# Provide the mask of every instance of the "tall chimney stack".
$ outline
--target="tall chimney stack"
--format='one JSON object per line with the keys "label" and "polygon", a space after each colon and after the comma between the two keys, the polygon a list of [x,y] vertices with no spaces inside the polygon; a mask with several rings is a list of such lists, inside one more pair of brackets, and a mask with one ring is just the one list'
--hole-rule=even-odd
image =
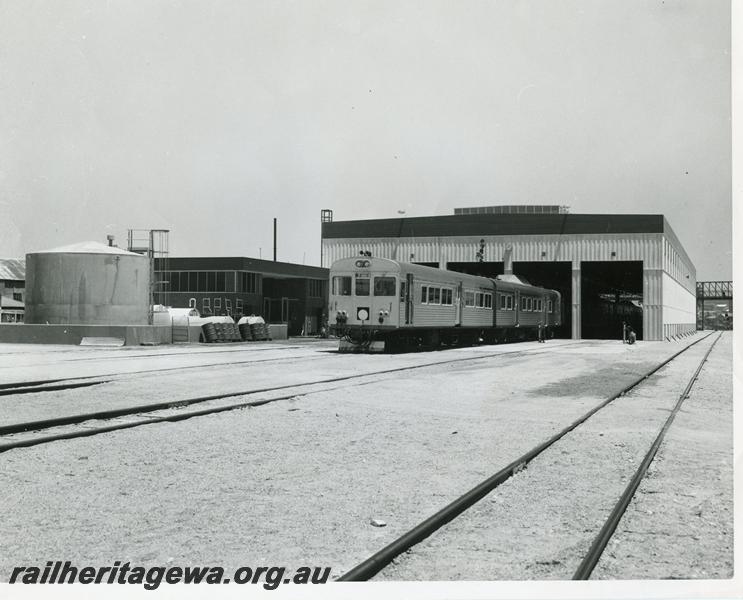
{"label": "tall chimney stack", "polygon": [[277,218],[273,218],[273,261],[276,262],[277,260]]}

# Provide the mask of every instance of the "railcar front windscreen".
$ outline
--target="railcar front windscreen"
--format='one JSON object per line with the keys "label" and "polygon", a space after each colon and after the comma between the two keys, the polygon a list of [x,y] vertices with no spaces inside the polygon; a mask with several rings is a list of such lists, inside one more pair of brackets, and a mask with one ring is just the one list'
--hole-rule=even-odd
{"label": "railcar front windscreen", "polygon": [[396,281],[394,277],[383,276],[383,277],[374,277],[374,296],[396,296]]}
{"label": "railcar front windscreen", "polygon": [[352,294],[351,287],[351,276],[333,276],[333,295],[349,296]]}

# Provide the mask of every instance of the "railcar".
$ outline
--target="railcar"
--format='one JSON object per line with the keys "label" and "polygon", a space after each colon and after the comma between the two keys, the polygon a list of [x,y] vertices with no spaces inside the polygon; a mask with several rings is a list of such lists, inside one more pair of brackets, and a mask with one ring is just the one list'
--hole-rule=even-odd
{"label": "railcar", "polygon": [[501,275],[493,279],[382,258],[360,256],[336,261],[330,268],[329,313],[332,333],[342,338],[342,344],[360,349],[391,350],[400,348],[448,346],[536,338],[540,329],[547,334],[551,328],[561,324],[561,297],[559,292],[526,284],[514,275]]}

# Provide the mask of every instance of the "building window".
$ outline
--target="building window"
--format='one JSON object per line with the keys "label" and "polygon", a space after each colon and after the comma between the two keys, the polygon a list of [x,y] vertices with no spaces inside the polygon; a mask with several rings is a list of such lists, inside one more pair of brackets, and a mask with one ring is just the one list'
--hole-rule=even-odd
{"label": "building window", "polygon": [[221,298],[214,298],[213,306],[214,306],[215,311],[220,310],[222,306]]}
{"label": "building window", "polygon": [[208,298],[203,298],[202,301],[202,312],[207,313],[211,313],[210,299]]}
{"label": "building window", "polygon": [[312,280],[312,279],[308,281],[308,296],[318,298],[323,296],[323,280]]}
{"label": "building window", "polygon": [[228,316],[232,314],[232,304],[230,299],[225,299],[225,310]]}
{"label": "building window", "polygon": [[258,274],[250,272],[238,272],[238,291],[245,293],[257,294],[260,293],[259,286],[259,278]]}
{"label": "building window", "polygon": [[236,312],[240,314],[243,314],[243,300],[239,298],[237,299],[236,300]]}
{"label": "building window", "polygon": [[13,300],[20,302],[23,302],[22,293],[15,293],[14,291],[13,296]]}

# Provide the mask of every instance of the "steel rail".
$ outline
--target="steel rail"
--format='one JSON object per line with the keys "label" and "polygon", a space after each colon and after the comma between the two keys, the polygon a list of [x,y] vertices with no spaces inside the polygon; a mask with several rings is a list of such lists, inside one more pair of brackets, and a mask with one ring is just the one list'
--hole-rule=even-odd
{"label": "steel rail", "polygon": [[401,554],[422,541],[468,509],[526,466],[530,462],[555,443],[607,405],[636,387],[688,349],[712,335],[708,334],[686,346],[618,392],[594,407],[568,426],[541,444],[535,447],[434,514],[356,566],[339,577],[337,581],[367,581],[388,565]]}
{"label": "steel rail", "polygon": [[[302,359],[306,358],[315,360],[323,357],[319,357],[311,355],[268,358],[240,361],[212,363],[155,369],[117,373],[112,373],[55,379],[43,380],[28,382],[20,382],[0,384],[0,396],[5,395],[11,395],[24,392],[14,392],[13,390],[21,389],[28,386],[40,386],[45,384],[69,381],[75,381],[92,379],[104,377],[122,377],[133,375],[146,374],[191,369],[211,367],[224,367],[275,361],[279,361],[295,359]],[[107,383],[112,380],[106,380],[98,383]],[[49,388],[44,388],[39,391],[43,391]],[[10,390],[3,392],[3,390]]]}
{"label": "steel rail", "polygon": [[[62,378],[24,382],[4,383],[0,385],[0,390],[21,388],[29,386],[41,385],[60,382],[84,380],[105,377],[121,377],[133,375],[164,372],[191,369],[210,367],[223,367],[275,361],[280,361],[296,359],[318,359],[325,356],[318,357],[312,354],[306,355],[269,358],[263,358],[252,360],[212,363],[155,369],[150,369],[137,371],[101,374],[66,378]],[[530,351],[528,350],[517,350],[512,352],[483,354],[479,357],[485,358],[505,354],[512,355]],[[551,344],[550,347],[563,347],[571,344]],[[272,349],[265,349],[260,352],[268,351]],[[1,395],[13,395],[11,394],[0,394]],[[181,356],[188,356],[187,353]],[[274,351],[278,348],[272,348]]]}
{"label": "steel rail", "polygon": [[654,459],[666,433],[672,424],[684,401],[688,396],[712,350],[722,336],[721,332],[707,350],[703,358],[672,410],[637,470],[596,537],[586,555],[572,577],[573,580],[588,580],[635,494],[637,489],[644,478],[650,465]]}
{"label": "steel rail", "polygon": [[[245,396],[293,388],[298,388],[376,376],[455,363],[486,359],[498,356],[516,356],[526,354],[543,354],[548,351],[540,347],[538,351],[523,350],[505,353],[493,353],[396,368],[324,379],[312,382],[306,382],[221,394],[128,407],[15,424],[0,426],[0,435],[9,435],[32,431],[41,431],[56,427],[79,424],[90,420],[103,420],[182,407],[205,402],[240,396]],[[129,423],[89,429],[84,431],[63,433],[9,442],[0,445],[0,453],[16,448],[27,447],[59,440],[83,437],[136,426],[168,421],[177,421],[197,416],[261,405],[310,393],[317,393],[330,390],[324,389],[310,392],[296,392],[290,395],[277,398],[241,403],[195,411]]]}
{"label": "steel rail", "polygon": [[[228,342],[232,347],[225,347],[222,343],[216,346],[212,346],[214,350],[202,350],[190,352],[184,350],[180,352],[170,352],[139,354],[128,354],[123,351],[120,355],[110,356],[84,356],[65,359],[61,359],[57,361],[42,363],[22,365],[25,367],[41,367],[60,362],[82,362],[116,360],[151,358],[178,356],[195,356],[230,353],[239,354],[254,352],[263,352],[275,350],[298,349],[308,347],[296,344],[265,347],[259,347],[255,345],[255,342],[247,341],[241,342]],[[95,352],[91,350],[87,352]]]}
{"label": "steel rail", "polygon": [[[39,384],[41,385],[24,386],[2,389],[0,391],[0,396],[15,395],[63,390],[74,389],[93,386],[107,383],[111,380],[103,380],[99,381],[86,381],[74,383],[51,385]],[[56,380],[60,382],[65,380]]]}

